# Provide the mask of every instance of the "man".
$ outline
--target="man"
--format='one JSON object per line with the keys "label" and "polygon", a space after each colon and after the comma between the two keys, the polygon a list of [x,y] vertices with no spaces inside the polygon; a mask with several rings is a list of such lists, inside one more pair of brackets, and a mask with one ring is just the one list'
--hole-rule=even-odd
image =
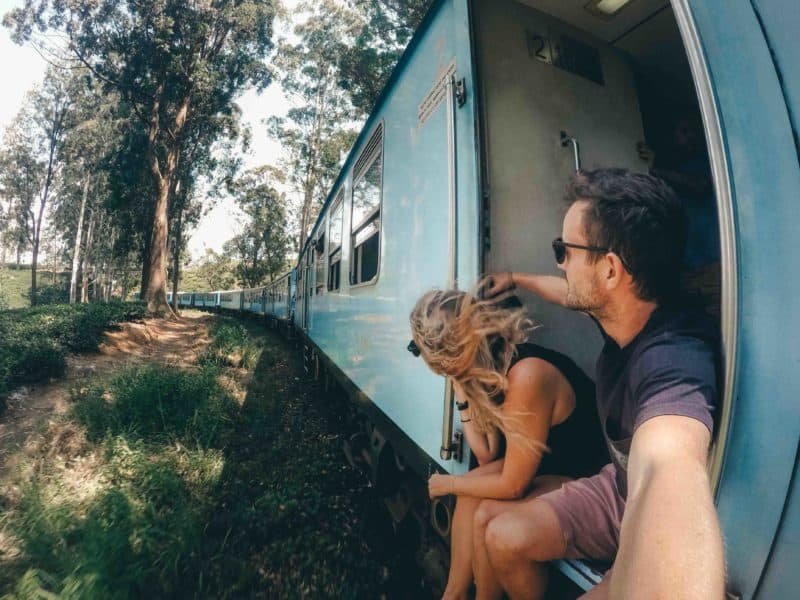
{"label": "man", "polygon": [[553,242],[557,262],[566,278],[515,273],[494,274],[491,294],[517,285],[566,307],[585,312],[597,321],[605,338],[596,373],[598,411],[612,460],[597,476],[566,483],[557,490],[503,512],[478,509],[476,531],[483,532],[484,550],[503,588],[513,598],[542,598],[547,584],[546,562],[559,558],[586,558],[615,563],[612,569],[587,598],[722,598],[724,591],[724,561],[721,534],[712,499],[706,468],[717,395],[717,338],[714,325],[703,315],[678,308],[678,283],[686,236],[685,218],[678,199],[666,183],[652,176],[613,169],[579,173],[569,185],[566,197],[572,203],[563,221],[562,236]]}

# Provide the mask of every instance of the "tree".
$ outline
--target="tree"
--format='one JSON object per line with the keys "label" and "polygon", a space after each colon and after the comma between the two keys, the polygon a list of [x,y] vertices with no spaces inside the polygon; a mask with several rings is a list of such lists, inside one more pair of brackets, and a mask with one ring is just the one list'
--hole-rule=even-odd
{"label": "tree", "polygon": [[65,2],[61,0],[26,0],[24,7],[13,10],[4,19],[5,26],[13,28],[16,42],[33,39],[37,45],[46,46],[45,37],[35,35],[51,28],[65,33],[70,58],[89,69],[109,89],[117,92],[145,130],[145,154],[153,189],[153,208],[146,268],[143,272],[148,310],[153,313],[170,312],[166,299],[169,216],[169,205],[177,185],[176,175],[187,144],[186,125],[192,120],[201,121],[221,113],[229,113],[236,96],[249,86],[265,87],[271,79],[263,60],[271,45],[271,32],[274,9],[272,0],[218,0],[214,2],[198,2],[186,0],[155,0],[151,2],[104,0]]}
{"label": "tree", "polygon": [[219,254],[210,249],[206,249],[205,255],[194,268],[184,271],[184,283],[190,289],[200,291],[227,290],[236,284],[235,263],[231,258],[223,254]]}
{"label": "tree", "polygon": [[347,91],[354,106],[362,116],[370,113],[401,55],[431,4],[431,0],[349,0],[348,4],[360,22],[350,43],[346,43],[339,49],[337,65],[339,85]]}
{"label": "tree", "polygon": [[286,231],[285,199],[265,179],[270,170],[262,168],[250,171],[232,185],[236,200],[245,217],[244,228],[242,232],[226,244],[226,248],[239,260],[236,270],[237,277],[248,287],[256,287],[272,280],[284,271],[289,240]]}
{"label": "tree", "polygon": [[187,242],[186,235],[200,220],[202,209],[198,187],[202,187],[206,200],[220,197],[239,169],[242,161],[236,151],[239,140],[245,148],[249,141],[249,132],[240,128],[240,111],[233,105],[231,112],[217,114],[214,118],[192,120],[187,126],[187,145],[176,178],[177,182],[172,217],[173,226],[171,233],[173,294],[172,299],[173,310],[177,310],[177,296],[180,278],[181,254]]}
{"label": "tree", "polygon": [[312,5],[300,5],[297,15],[308,15],[305,21],[296,26],[295,33],[301,40],[295,45],[282,44],[275,60],[281,74],[280,82],[283,89],[299,105],[289,110],[286,118],[275,117],[269,120],[270,134],[281,142],[288,156],[285,166],[289,182],[301,199],[298,218],[297,247],[302,248],[310,226],[314,221],[341,166],[342,158],[352,145],[356,136],[353,120],[354,114],[348,97],[338,85],[338,73],[334,59],[348,38],[350,31],[356,24],[352,15],[340,3],[329,0],[323,0]]}
{"label": "tree", "polygon": [[[109,197],[107,157],[117,151],[120,142],[122,122],[114,114],[119,98],[116,94],[105,95],[93,81],[87,69],[73,70],[72,77],[78,80],[74,86],[72,105],[72,117],[73,125],[66,133],[63,145],[61,175],[58,185],[59,201],[53,216],[54,220],[71,250],[71,271],[69,295],[71,304],[79,300],[78,280],[85,262],[88,238],[86,234],[91,215],[98,211],[106,211],[105,203]],[[115,236],[98,240],[108,246]]]}
{"label": "tree", "polygon": [[5,193],[14,199],[18,226],[25,233],[32,252],[30,297],[32,305],[36,303],[37,293],[37,266],[41,240],[43,219],[53,186],[66,130],[69,126],[72,81],[57,70],[50,68],[43,85],[28,96],[29,101],[7,131],[2,172],[0,176]]}

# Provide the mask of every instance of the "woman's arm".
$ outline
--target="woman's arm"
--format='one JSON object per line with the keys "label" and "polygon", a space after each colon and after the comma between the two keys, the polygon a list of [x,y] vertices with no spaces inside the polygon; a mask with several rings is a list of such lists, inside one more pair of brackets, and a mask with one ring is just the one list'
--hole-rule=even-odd
{"label": "woman's arm", "polygon": [[500,435],[496,430],[489,433],[481,433],[476,430],[471,420],[470,409],[468,408],[459,412],[459,416],[463,425],[464,433],[468,444],[479,465],[484,465],[496,459],[498,455]]}
{"label": "woman's arm", "polygon": [[534,478],[539,466],[549,430],[555,405],[557,373],[552,365],[540,359],[526,360],[518,362],[509,374],[509,385],[502,411],[512,419],[511,426],[519,435],[507,435],[507,449],[502,471],[467,477],[434,474],[429,481],[429,492],[432,497],[450,494],[497,499],[516,499],[522,497]]}
{"label": "woman's arm", "polygon": [[456,405],[463,404],[467,405],[463,410],[459,409],[457,413],[461,421],[466,439],[469,446],[479,465],[487,464],[497,458],[499,451],[500,434],[496,431],[489,433],[484,433],[477,431],[472,422],[471,417],[471,409],[466,401],[459,400],[465,398],[457,383],[453,382],[456,399]]}

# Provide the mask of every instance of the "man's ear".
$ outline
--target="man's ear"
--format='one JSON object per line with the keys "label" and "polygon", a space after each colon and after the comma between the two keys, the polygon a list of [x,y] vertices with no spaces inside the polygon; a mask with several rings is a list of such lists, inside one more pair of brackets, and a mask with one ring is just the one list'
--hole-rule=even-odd
{"label": "man's ear", "polygon": [[612,252],[607,252],[601,260],[602,264],[602,270],[601,275],[606,284],[606,288],[610,290],[619,286],[627,276],[629,276],[618,255]]}

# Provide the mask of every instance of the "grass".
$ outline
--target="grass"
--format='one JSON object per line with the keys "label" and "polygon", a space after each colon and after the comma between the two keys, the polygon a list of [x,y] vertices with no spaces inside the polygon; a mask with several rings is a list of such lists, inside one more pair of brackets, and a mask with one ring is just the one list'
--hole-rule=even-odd
{"label": "grass", "polygon": [[262,346],[258,339],[251,334],[242,322],[234,318],[224,316],[216,319],[211,327],[211,333],[212,341],[200,358],[200,363],[221,366],[231,366],[249,369],[255,367],[261,355]]}
{"label": "grass", "polygon": [[[336,414],[310,394],[299,365],[285,355],[290,349],[252,334],[257,326],[220,318],[212,328],[213,341],[196,369],[156,366],[132,368],[74,391],[72,412],[64,426],[76,428],[86,439],[70,454],[41,462],[22,486],[21,498],[0,498],[0,505],[7,511],[0,532],[14,541],[20,553],[0,559],[0,594],[9,600],[35,598],[229,598],[240,597],[283,598],[308,597],[375,598],[390,592],[391,549],[384,539],[375,537],[367,518],[379,504],[367,482],[344,462]],[[246,384],[246,395],[234,393]]]}
{"label": "grass", "polygon": [[209,448],[216,444],[221,430],[232,411],[232,401],[217,382],[217,369],[208,365],[198,372],[191,372],[172,367],[150,366],[127,369],[117,376],[107,385],[99,384],[77,392],[74,397],[76,418],[85,426],[89,440],[97,441],[106,435],[116,436],[123,435],[128,439],[162,440],[167,443],[178,442],[195,447]]}
{"label": "grass", "polygon": [[30,305],[29,295],[31,279],[30,267],[17,269],[5,267],[0,269],[0,307],[5,308],[24,308]]}
{"label": "grass", "polygon": [[[21,264],[18,269],[15,265],[9,265],[0,268],[0,309],[10,309],[25,308],[30,306],[31,269],[29,265]],[[52,284],[51,272],[41,266],[37,271],[37,288],[49,288]],[[56,275],[57,287],[62,288],[68,283],[69,275],[61,273]]]}
{"label": "grass", "polygon": [[120,322],[143,318],[146,309],[143,305],[114,301],[107,303],[98,303],[71,305],[47,305],[24,309],[17,309],[0,311],[0,409],[9,391],[15,386],[61,376],[66,368],[66,353],[71,352],[82,352],[96,350],[104,332]]}

